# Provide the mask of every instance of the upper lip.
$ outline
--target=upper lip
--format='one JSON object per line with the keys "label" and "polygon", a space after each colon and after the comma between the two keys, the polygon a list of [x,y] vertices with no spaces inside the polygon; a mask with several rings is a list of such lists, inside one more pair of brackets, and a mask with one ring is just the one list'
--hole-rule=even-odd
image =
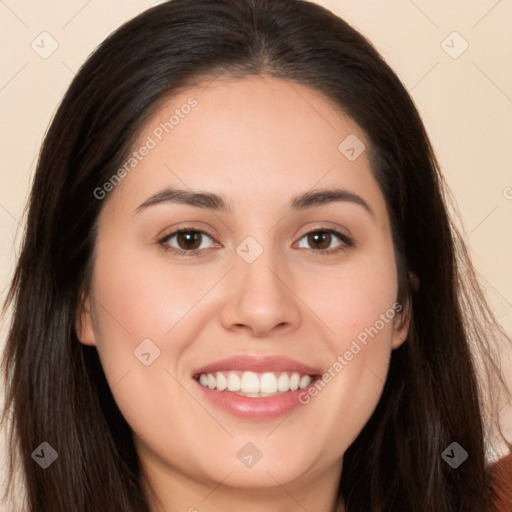
{"label": "upper lip", "polygon": [[193,372],[193,377],[202,374],[233,370],[238,371],[268,372],[285,371],[299,372],[302,375],[318,375],[320,371],[290,358],[282,356],[265,356],[240,355],[216,361],[196,369]]}

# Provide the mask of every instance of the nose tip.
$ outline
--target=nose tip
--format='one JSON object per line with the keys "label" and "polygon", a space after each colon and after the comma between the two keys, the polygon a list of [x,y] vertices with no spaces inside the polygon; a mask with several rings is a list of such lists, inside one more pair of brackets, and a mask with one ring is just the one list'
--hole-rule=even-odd
{"label": "nose tip", "polygon": [[[263,337],[274,331],[292,330],[300,326],[300,311],[297,304],[297,299],[286,283],[288,273],[281,263],[277,269],[277,259],[271,255],[270,251],[264,251],[261,245],[253,239],[241,244],[242,248],[248,250],[237,261],[232,272],[231,280],[228,286],[229,290],[222,312],[222,321],[226,329],[248,329],[253,337]],[[251,255],[252,263],[248,262],[246,258],[247,254]],[[258,257],[253,256],[259,251]]]}

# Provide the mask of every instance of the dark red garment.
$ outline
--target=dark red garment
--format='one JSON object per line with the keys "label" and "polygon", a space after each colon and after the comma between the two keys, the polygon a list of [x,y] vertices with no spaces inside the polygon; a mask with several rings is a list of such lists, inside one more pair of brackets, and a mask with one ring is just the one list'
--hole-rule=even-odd
{"label": "dark red garment", "polygon": [[512,453],[500,459],[490,467],[490,474],[492,479],[493,495],[493,507],[491,512],[512,512]]}

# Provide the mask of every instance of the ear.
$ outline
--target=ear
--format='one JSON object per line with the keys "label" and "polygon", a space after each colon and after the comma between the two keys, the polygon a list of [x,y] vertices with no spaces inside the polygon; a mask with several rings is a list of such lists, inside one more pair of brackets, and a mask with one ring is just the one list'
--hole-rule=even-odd
{"label": "ear", "polygon": [[92,346],[96,345],[96,343],[93,326],[93,321],[92,317],[90,295],[82,293],[81,300],[76,319],[75,328],[78,339],[82,344]]}
{"label": "ear", "polygon": [[[401,346],[407,338],[411,324],[412,314],[412,294],[408,294],[405,304],[401,304],[396,306],[397,315],[395,325],[395,331],[392,345],[392,349],[395,349]],[[410,287],[416,292],[419,286],[419,277],[414,273],[409,271],[409,277]]]}

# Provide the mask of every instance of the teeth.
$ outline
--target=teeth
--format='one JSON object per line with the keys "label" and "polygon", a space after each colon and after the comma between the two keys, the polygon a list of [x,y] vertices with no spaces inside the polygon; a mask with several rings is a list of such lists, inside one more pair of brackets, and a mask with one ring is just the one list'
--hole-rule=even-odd
{"label": "teeth", "polygon": [[277,389],[277,379],[274,373],[268,372],[263,374],[260,380],[260,393],[275,393]]}
{"label": "teeth", "polygon": [[258,378],[256,374],[252,372],[248,371],[243,373],[241,380],[241,391],[244,393],[259,393],[260,389],[260,383]]}
{"label": "teeth", "polygon": [[215,378],[213,375],[209,374],[207,376],[207,384],[210,389],[212,389],[216,388],[217,383]]}
{"label": "teeth", "polygon": [[300,380],[300,389],[303,389],[310,385],[310,384],[312,380],[310,376],[303,376]]}
{"label": "teeth", "polygon": [[296,390],[299,388],[300,382],[300,374],[296,372],[295,372],[291,375],[290,380],[290,389],[295,391]]}
{"label": "teeth", "polygon": [[277,390],[281,391],[282,392],[288,391],[290,388],[290,381],[288,376],[286,373],[282,373],[284,374],[281,374],[277,382]]}
{"label": "teeth", "polygon": [[267,372],[259,374],[251,371],[240,372],[231,371],[227,372],[220,372],[199,375],[199,381],[202,386],[221,391],[225,390],[249,397],[262,397],[273,396],[277,394],[305,388],[310,385],[313,379],[308,375],[301,375],[297,372],[293,372],[289,373],[283,372],[278,376],[273,372]]}
{"label": "teeth", "polygon": [[225,390],[228,386],[228,382],[224,375],[222,373],[218,372],[216,374],[216,381],[217,385],[216,388],[220,391],[221,391]]}
{"label": "teeth", "polygon": [[227,386],[228,391],[240,391],[241,389],[241,382],[240,378],[236,373],[230,372],[227,379],[228,387]]}

